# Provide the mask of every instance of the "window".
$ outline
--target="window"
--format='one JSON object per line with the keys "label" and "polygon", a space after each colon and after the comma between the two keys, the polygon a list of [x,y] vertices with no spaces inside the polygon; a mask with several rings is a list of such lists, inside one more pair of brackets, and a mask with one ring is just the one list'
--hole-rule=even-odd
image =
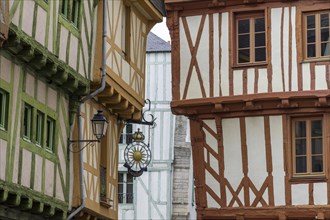
{"label": "window", "polygon": [[32,122],[32,114],[33,108],[29,105],[25,103],[24,107],[24,111],[23,128],[23,137],[28,140],[32,140]]}
{"label": "window", "polygon": [[128,60],[129,54],[129,47],[130,43],[129,41],[130,23],[129,25],[130,19],[130,9],[128,6],[124,5],[123,4],[122,15],[122,24],[121,28],[122,36],[122,41],[121,45],[122,51],[122,55],[124,59]]}
{"label": "window", "polygon": [[9,99],[9,94],[3,90],[1,88],[0,91],[0,129],[3,130],[7,130],[8,117]]}
{"label": "window", "polygon": [[44,145],[43,144],[43,134],[44,128],[43,130],[44,124],[44,114],[42,112],[38,111],[37,110],[36,123],[36,144],[40,146]]}
{"label": "window", "polygon": [[257,13],[251,14],[240,14],[236,15],[236,64],[246,64],[257,63],[266,61],[266,35],[265,20],[264,13]]}
{"label": "window", "polygon": [[54,147],[54,143],[55,129],[55,123],[53,119],[49,117],[47,117],[47,122],[46,139],[46,149],[51,150],[49,151],[53,151]]}
{"label": "window", "polygon": [[292,137],[293,153],[293,164],[294,176],[319,175],[324,175],[324,149],[323,123],[322,118],[301,118],[292,120],[292,131],[293,139]]}
{"label": "window", "polygon": [[304,48],[305,58],[309,59],[326,58],[330,58],[330,38],[329,33],[330,25],[329,27],[330,19],[330,11],[321,11],[317,12],[305,13],[303,17],[304,19]]}
{"label": "window", "polygon": [[132,136],[133,128],[132,124],[126,124],[126,125],[121,136],[120,137],[119,143],[123,144],[127,144],[127,145],[131,143],[132,141]]}
{"label": "window", "polygon": [[119,173],[118,176],[118,203],[126,204],[130,204],[133,203],[133,176],[128,173]]}
{"label": "window", "polygon": [[73,23],[75,27],[77,27],[79,26],[80,14],[80,10],[81,0],[63,0],[62,3],[61,12],[64,17],[68,20]]}
{"label": "window", "polygon": [[100,199],[101,201],[105,201],[105,202],[107,201],[106,196],[106,184],[107,186],[106,179],[107,174],[106,170],[106,167],[105,167],[101,165],[100,168]]}

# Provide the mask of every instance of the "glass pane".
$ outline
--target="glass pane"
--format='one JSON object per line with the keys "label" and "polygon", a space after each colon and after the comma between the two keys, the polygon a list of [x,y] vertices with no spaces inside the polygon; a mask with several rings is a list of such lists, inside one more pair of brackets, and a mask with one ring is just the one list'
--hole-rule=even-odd
{"label": "glass pane", "polygon": [[307,47],[307,56],[310,57],[315,57],[315,44],[309,44]]}
{"label": "glass pane", "polygon": [[250,31],[249,19],[245,19],[247,20],[239,20],[238,23],[238,32],[239,34],[244,33],[249,33]]}
{"label": "glass pane", "polygon": [[322,136],[322,121],[320,120],[313,120],[311,123],[312,129],[311,127],[312,133],[312,137],[318,137]]}
{"label": "glass pane", "polygon": [[119,173],[118,178],[118,182],[120,183],[121,182],[122,184],[123,180],[123,173]]}
{"label": "glass pane", "polygon": [[266,61],[266,48],[258,48],[256,49],[255,50],[255,61],[257,62],[262,61]]}
{"label": "glass pane", "polygon": [[296,155],[306,155],[306,139],[297,139],[296,142]]}
{"label": "glass pane", "polygon": [[322,42],[326,41],[330,41],[329,34],[329,28],[325,28],[321,29],[321,40]]}
{"label": "glass pane", "polygon": [[315,41],[315,29],[311,29],[313,30],[308,30],[307,33],[307,42],[310,43],[314,43]]}
{"label": "glass pane", "polygon": [[321,27],[328,27],[329,25],[329,14],[321,14]]}
{"label": "glass pane", "polygon": [[299,137],[306,137],[306,122],[304,121],[296,121],[295,124],[295,134],[296,138]]}
{"label": "glass pane", "polygon": [[128,203],[133,203],[133,184],[127,184],[126,201]]}
{"label": "glass pane", "polygon": [[129,174],[127,174],[127,183],[133,183],[133,176]]}
{"label": "glass pane", "polygon": [[323,157],[321,156],[312,156],[312,172],[322,172],[323,170]]}
{"label": "glass pane", "polygon": [[41,145],[42,143],[43,126],[43,117],[42,113],[38,112],[37,115],[36,121],[37,119],[36,126],[37,126],[36,131],[36,142]]}
{"label": "glass pane", "polygon": [[265,46],[266,45],[265,42],[265,33],[261,33],[259,34],[255,34],[255,46],[257,47],[261,46]]}
{"label": "glass pane", "polygon": [[330,54],[330,42],[326,42],[328,43],[322,43],[321,46],[321,56],[329,56]]}
{"label": "glass pane", "polygon": [[255,32],[261,32],[265,31],[265,22],[264,18],[257,18],[259,19],[255,19]]}
{"label": "glass pane", "polygon": [[250,50],[248,49],[244,49],[246,50],[239,50],[238,54],[239,53],[238,57],[239,55],[239,63],[243,63],[250,62]]}
{"label": "glass pane", "polygon": [[239,48],[249,48],[250,44],[250,35],[248,34],[244,34],[246,35],[239,35]]}
{"label": "glass pane", "polygon": [[307,27],[308,29],[313,28],[315,28],[315,15],[310,15],[312,16],[307,16]]}
{"label": "glass pane", "polygon": [[5,112],[3,112],[4,106],[5,105],[4,100],[4,95],[0,90],[0,125],[4,125],[4,122],[3,122],[5,115],[4,117]]}
{"label": "glass pane", "polygon": [[306,156],[298,156],[300,157],[296,157],[296,173],[306,173],[307,171],[307,165]]}
{"label": "glass pane", "polygon": [[312,154],[323,154],[322,143],[322,138],[313,138],[312,141]]}

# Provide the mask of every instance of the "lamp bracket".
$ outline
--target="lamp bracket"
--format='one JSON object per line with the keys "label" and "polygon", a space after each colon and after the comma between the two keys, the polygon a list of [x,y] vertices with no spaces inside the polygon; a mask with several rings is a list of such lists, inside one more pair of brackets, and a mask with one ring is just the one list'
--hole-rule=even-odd
{"label": "lamp bracket", "polygon": [[96,142],[100,142],[100,140],[69,140],[70,143],[75,143],[80,142],[78,143],[89,142],[87,143]]}
{"label": "lamp bracket", "polygon": [[[147,106],[148,104],[148,109],[142,112],[142,116],[141,120],[138,121],[130,119],[126,123],[130,124],[134,124],[147,125],[152,127],[152,128],[156,127],[156,123],[155,122],[157,118],[152,114],[150,113],[149,114],[146,112],[150,112],[151,109],[151,101],[148,99],[147,99],[143,101]],[[148,120],[146,119],[146,117],[150,117],[152,119]]]}

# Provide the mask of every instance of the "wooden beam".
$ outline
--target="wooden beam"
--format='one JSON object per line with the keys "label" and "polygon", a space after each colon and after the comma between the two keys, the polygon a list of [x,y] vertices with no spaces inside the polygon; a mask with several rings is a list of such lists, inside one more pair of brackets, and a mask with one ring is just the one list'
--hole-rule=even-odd
{"label": "wooden beam", "polygon": [[128,108],[129,106],[129,104],[127,100],[123,100],[118,104],[112,105],[108,105],[111,109],[122,110],[124,110]]}
{"label": "wooden beam", "polygon": [[118,93],[114,94],[113,96],[107,97],[99,97],[98,101],[106,104],[117,104],[121,102],[122,98],[122,96]]}

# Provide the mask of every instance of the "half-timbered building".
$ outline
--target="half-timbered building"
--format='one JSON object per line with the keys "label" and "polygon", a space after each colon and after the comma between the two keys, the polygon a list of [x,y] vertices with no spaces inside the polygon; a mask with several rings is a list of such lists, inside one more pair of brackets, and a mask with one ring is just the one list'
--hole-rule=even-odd
{"label": "half-timbered building", "polygon": [[272,0],[166,0],[167,22],[172,40],[172,110],[175,114],[188,116],[190,125],[194,170],[194,180],[198,219],[330,219],[330,50],[329,24],[330,20],[330,4],[328,0],[292,0],[286,1]]}
{"label": "half-timbered building", "polygon": [[[81,219],[95,218],[100,219],[118,219],[118,192],[117,188],[118,182],[122,180],[118,173],[118,145],[125,120],[140,120],[145,97],[145,78],[146,42],[148,33],[157,22],[161,22],[164,12],[164,0],[140,0],[136,1],[118,0],[105,0],[93,2],[98,5],[94,13],[96,22],[89,24],[96,27],[95,38],[95,44],[90,46],[96,48],[93,52],[91,81],[91,91],[98,90],[102,84],[102,71],[105,71],[105,87],[103,91],[81,105],[80,112],[82,133],[80,139],[87,140],[94,139],[90,121],[97,110],[101,110],[108,121],[107,133],[100,143],[92,143],[82,151],[83,165],[80,161],[80,149],[73,145],[74,175],[72,199],[73,210],[78,215],[71,215],[70,218]],[[78,119],[73,139],[77,139],[79,135]],[[83,193],[81,189],[83,185]]]}

